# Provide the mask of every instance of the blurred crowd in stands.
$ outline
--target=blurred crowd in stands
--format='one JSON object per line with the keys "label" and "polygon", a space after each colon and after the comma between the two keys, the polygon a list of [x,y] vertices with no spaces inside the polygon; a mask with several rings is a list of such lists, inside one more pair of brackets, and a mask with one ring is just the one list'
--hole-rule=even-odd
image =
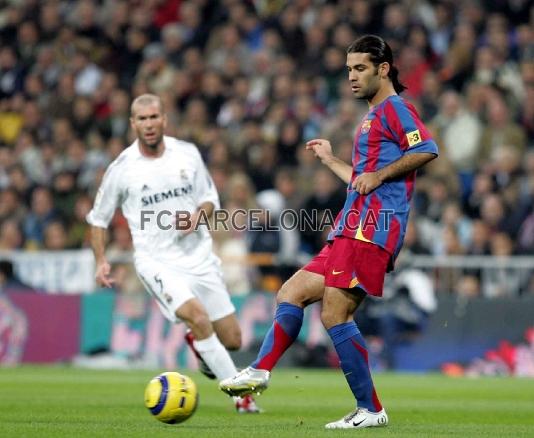
{"label": "blurred crowd in stands", "polygon": [[[440,145],[441,156],[420,172],[404,253],[427,255],[493,255],[534,254],[534,8],[529,0],[464,0],[452,1],[400,0],[291,0],[0,0],[0,250],[25,249],[59,250],[88,247],[88,226],[85,219],[106,167],[133,139],[129,126],[129,106],[133,97],[150,91],[163,97],[169,121],[167,133],[197,144],[218,188],[224,209],[266,209],[275,220],[284,209],[331,210],[335,215],[344,203],[344,185],[303,148],[305,141],[317,137],[330,139],[338,156],[350,163],[353,136],[356,126],[367,111],[366,103],[354,100],[347,79],[345,56],[347,46],[362,33],[375,33],[385,37],[394,50],[402,81],[409,87],[402,95],[414,103]],[[271,289],[301,261],[321,248],[326,234],[309,227],[303,230],[254,232],[236,231],[214,233],[217,251],[228,263],[226,272],[232,293],[245,293],[260,282]],[[118,255],[131,251],[131,241],[124,219],[118,214],[112,223],[110,250]],[[251,278],[247,264],[230,262],[252,260],[251,253],[270,254],[288,270],[271,268],[268,261]],[[472,296],[481,293],[477,274],[463,276],[455,287]]]}

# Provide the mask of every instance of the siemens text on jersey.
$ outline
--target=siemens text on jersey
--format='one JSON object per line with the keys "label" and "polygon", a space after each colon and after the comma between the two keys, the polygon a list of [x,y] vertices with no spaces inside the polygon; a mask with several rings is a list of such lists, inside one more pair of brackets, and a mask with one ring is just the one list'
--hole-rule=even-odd
{"label": "siemens text on jersey", "polygon": [[165,201],[165,200],[191,194],[193,190],[191,183],[187,185],[182,187],[178,187],[171,189],[167,191],[149,195],[141,197],[142,206],[144,207]]}

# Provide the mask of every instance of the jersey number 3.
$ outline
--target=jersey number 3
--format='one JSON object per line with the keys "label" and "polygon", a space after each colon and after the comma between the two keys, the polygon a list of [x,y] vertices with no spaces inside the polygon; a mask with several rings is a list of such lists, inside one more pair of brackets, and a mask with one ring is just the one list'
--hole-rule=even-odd
{"label": "jersey number 3", "polygon": [[408,141],[409,147],[411,147],[421,143],[421,138],[419,130],[415,130],[406,134],[407,139]]}

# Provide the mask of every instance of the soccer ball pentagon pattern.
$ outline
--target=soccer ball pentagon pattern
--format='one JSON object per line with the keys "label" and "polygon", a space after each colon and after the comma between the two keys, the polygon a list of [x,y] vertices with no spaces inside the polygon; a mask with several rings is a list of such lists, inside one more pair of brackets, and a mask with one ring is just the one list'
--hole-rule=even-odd
{"label": "soccer ball pentagon pattern", "polygon": [[192,416],[198,404],[198,393],[196,385],[191,378],[176,372],[165,372],[151,379],[145,390],[145,405],[156,419],[168,424],[174,424],[183,422]]}

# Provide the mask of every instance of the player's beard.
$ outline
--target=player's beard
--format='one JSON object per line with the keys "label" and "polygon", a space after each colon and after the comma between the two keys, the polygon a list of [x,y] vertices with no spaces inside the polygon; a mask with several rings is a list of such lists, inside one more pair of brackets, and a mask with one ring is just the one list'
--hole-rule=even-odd
{"label": "player's beard", "polygon": [[157,150],[158,146],[159,146],[163,139],[163,135],[161,134],[157,136],[152,141],[148,142],[145,138],[141,137],[139,138],[143,139],[141,141],[144,147],[145,147],[153,151]]}
{"label": "player's beard", "polygon": [[375,69],[375,74],[369,78],[369,80],[365,88],[363,86],[357,94],[356,92],[356,98],[363,100],[371,101],[378,92],[380,87],[379,79],[378,74],[378,69]]}

